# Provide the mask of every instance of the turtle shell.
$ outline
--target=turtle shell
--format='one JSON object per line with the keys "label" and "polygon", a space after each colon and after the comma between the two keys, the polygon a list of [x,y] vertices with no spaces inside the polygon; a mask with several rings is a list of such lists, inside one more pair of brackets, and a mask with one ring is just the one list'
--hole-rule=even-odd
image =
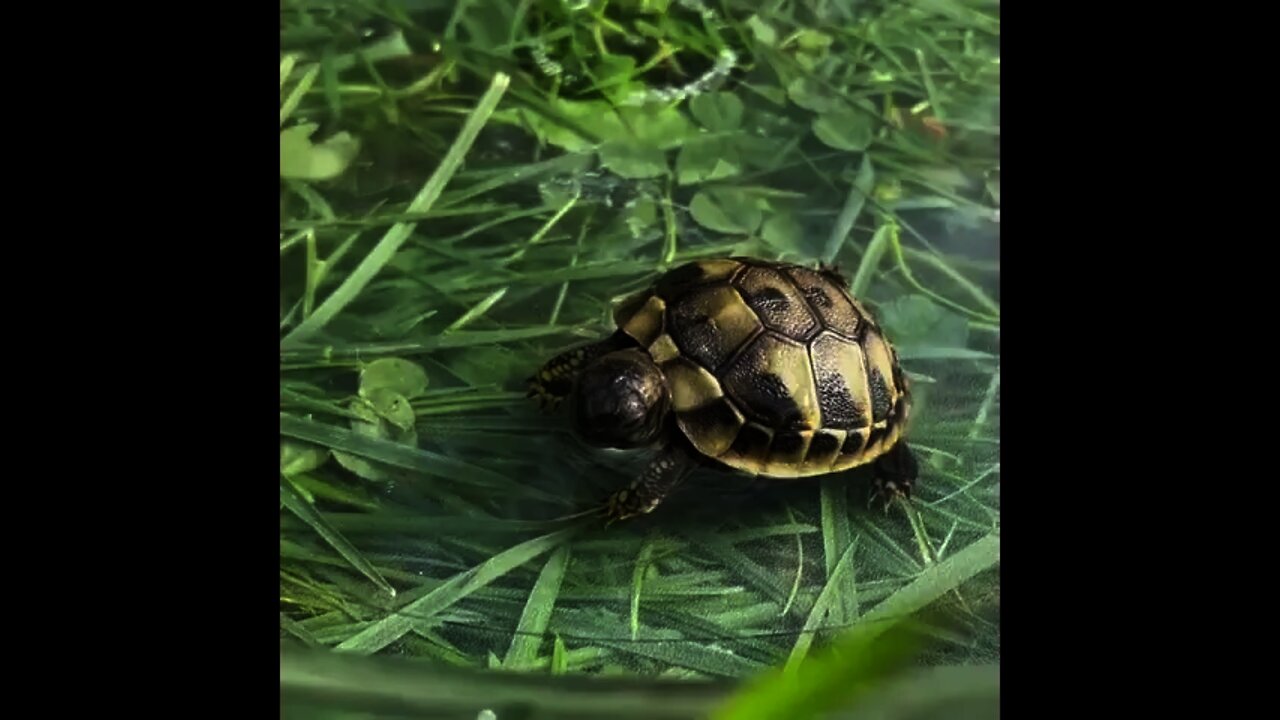
{"label": "turtle shell", "polygon": [[739,258],[694,261],[670,270],[647,289],[622,301],[613,314],[619,328],[648,351],[666,377],[678,426],[701,454],[738,470],[767,477],[803,477],[841,471],[876,460],[900,439],[909,413],[910,394],[895,351],[872,316],[833,276],[801,266]]}

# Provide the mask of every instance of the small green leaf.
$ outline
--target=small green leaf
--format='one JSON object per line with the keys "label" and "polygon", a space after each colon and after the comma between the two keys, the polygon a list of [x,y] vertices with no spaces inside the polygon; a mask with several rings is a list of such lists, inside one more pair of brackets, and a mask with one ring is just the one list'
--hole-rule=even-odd
{"label": "small green leaf", "polygon": [[823,143],[835,149],[859,152],[866,150],[873,140],[873,129],[869,114],[844,108],[838,108],[823,113],[813,121],[812,127],[815,134]]}
{"label": "small green leaf", "polygon": [[292,477],[302,473],[309,472],[321,466],[330,457],[328,449],[309,444],[288,440],[281,440],[281,448],[280,469],[282,474]]}
{"label": "small green leaf", "polygon": [[882,322],[898,346],[916,348],[948,348],[963,349],[967,345],[969,326],[965,318],[937,304],[924,295],[913,294],[899,298],[883,307],[880,312]]}
{"label": "small green leaf", "polygon": [[822,63],[827,56],[829,47],[833,40],[831,36],[818,31],[805,29],[796,34],[798,50],[794,58],[798,65],[808,71],[815,71]]}
{"label": "small green leaf", "polygon": [[761,97],[778,106],[784,106],[788,98],[787,92],[781,87],[770,85],[751,85],[750,87]]}
{"label": "small green leaf", "polygon": [[658,223],[658,203],[652,198],[647,196],[639,198],[625,209],[623,216],[623,221],[632,238],[640,238],[644,232]]}
{"label": "small green leaf", "polygon": [[797,43],[801,49],[807,52],[825,52],[833,42],[832,36],[816,30],[806,29],[800,31],[796,36]]}
{"label": "small green leaf", "polygon": [[666,104],[653,104],[637,107],[623,107],[618,111],[629,130],[618,139],[629,139],[666,150],[682,146],[686,140],[696,134],[696,128],[675,106]]}
{"label": "small green leaf", "polygon": [[800,107],[818,113],[824,113],[837,107],[837,100],[831,96],[829,92],[815,81],[806,77],[799,77],[787,84],[787,94],[791,101]]}
{"label": "small green leaf", "polygon": [[695,96],[690,103],[690,109],[695,118],[706,128],[713,132],[723,132],[737,130],[741,125],[744,107],[742,101],[735,95],[729,92],[715,92]]}
{"label": "small green leaf", "polygon": [[781,144],[778,137],[774,132],[791,132],[790,128],[767,127],[765,136],[741,134],[734,139],[735,148],[745,164],[764,170],[774,170],[785,164],[790,159],[790,154],[795,146],[795,139]]}
{"label": "small green leaf", "polygon": [[327,180],[337,177],[343,173],[359,153],[360,145],[359,141],[346,132],[341,132],[318,144],[313,144],[310,138],[319,125],[308,123],[284,129],[280,135],[280,174],[283,178],[305,180]]}
{"label": "small green leaf", "polygon": [[595,74],[600,84],[620,81],[630,76],[636,68],[636,59],[628,55],[606,54],[600,57],[595,69]]}
{"label": "small green leaf", "polygon": [[410,399],[421,396],[428,386],[428,377],[421,365],[399,358],[389,357],[375,360],[362,367],[360,375],[360,394],[364,397],[370,397],[370,392],[376,390],[389,390]]}
{"label": "small green leaf", "polygon": [[762,212],[749,195],[735,188],[712,188],[697,192],[690,205],[690,211],[695,221],[707,228],[720,232],[734,234],[752,234],[762,221]]}
{"label": "small green leaf", "polygon": [[600,149],[601,164],[621,177],[632,179],[645,179],[658,177],[666,173],[668,169],[665,153],[661,149],[623,140],[606,142]]}
{"label": "small green leaf", "polygon": [[774,248],[782,252],[795,252],[799,250],[803,233],[803,229],[793,213],[775,213],[764,224],[761,231],[761,236],[764,241]]}
{"label": "small green leaf", "polygon": [[772,46],[776,45],[778,37],[775,29],[756,15],[753,15],[747,19],[746,23],[748,27],[752,32],[757,41],[766,46]]}
{"label": "small green leaf", "polygon": [[635,81],[632,77],[636,69],[636,60],[632,56],[608,54],[601,57],[599,64],[593,69],[597,81],[594,87],[616,103],[620,103],[637,92],[643,90],[642,83]]}
{"label": "small green leaf", "polygon": [[687,143],[681,150],[677,160],[677,174],[678,182],[683,185],[716,180],[734,176],[741,172],[742,163],[737,148],[726,138],[712,138]]}
{"label": "small green leaf", "polygon": [[[615,107],[604,100],[578,101],[558,99],[550,103],[550,108],[570,123],[596,136],[600,142],[622,141],[665,150],[681,146],[695,131],[693,124],[674,106],[666,104]],[[596,143],[558,122],[539,114],[529,113],[523,117],[544,141],[572,152],[580,152],[595,149]]]}
{"label": "small green leaf", "polygon": [[403,431],[411,430],[415,425],[415,415],[408,399],[400,393],[388,388],[374,388],[367,394],[367,400],[377,413],[379,417],[385,420],[395,427]]}
{"label": "small green leaf", "polygon": [[[363,398],[354,398],[349,405],[349,410],[360,418],[351,420],[352,430],[357,434],[382,440],[390,440],[406,445],[417,446],[416,429],[412,425],[407,429],[393,425],[384,419],[380,411],[370,401]],[[359,456],[335,449],[333,453],[334,458],[345,468],[358,476],[371,481],[387,483],[394,480],[393,474],[368,460]]]}

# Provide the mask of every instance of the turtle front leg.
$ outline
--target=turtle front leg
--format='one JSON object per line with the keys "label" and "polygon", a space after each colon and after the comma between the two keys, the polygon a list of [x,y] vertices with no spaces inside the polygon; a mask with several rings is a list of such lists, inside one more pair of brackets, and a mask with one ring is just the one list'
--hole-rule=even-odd
{"label": "turtle front leg", "polygon": [[605,340],[578,346],[565,351],[547,361],[536,374],[527,380],[528,390],[526,397],[536,398],[544,411],[554,410],[569,394],[572,390],[574,378],[586,365],[597,358],[626,346],[625,336],[616,333]]}
{"label": "turtle front leg", "polygon": [[607,500],[604,512],[607,525],[639,515],[651,513],[663,501],[696,466],[696,461],[679,443],[673,442],[664,446],[641,474],[631,482],[629,486],[614,493]]}
{"label": "turtle front leg", "polygon": [[918,477],[918,464],[913,452],[904,440],[900,440],[890,451],[878,458],[874,464],[874,472],[873,491],[869,500],[869,504],[877,498],[883,498],[886,513],[895,498],[910,499],[913,487]]}

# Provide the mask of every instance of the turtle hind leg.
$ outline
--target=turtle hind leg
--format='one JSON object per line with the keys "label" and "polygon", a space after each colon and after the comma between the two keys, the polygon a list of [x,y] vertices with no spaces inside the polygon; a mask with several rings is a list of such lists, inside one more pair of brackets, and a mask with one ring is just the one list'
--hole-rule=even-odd
{"label": "turtle hind leg", "polygon": [[651,513],[666,498],[697,465],[696,459],[678,442],[671,442],[664,446],[651,461],[642,473],[631,482],[629,486],[614,493],[607,500],[604,511],[607,525],[639,515]]}
{"label": "turtle hind leg", "polygon": [[567,397],[572,389],[575,376],[592,360],[629,345],[627,337],[619,331],[604,340],[577,346],[561,353],[548,360],[538,371],[526,381],[528,388],[526,396],[530,398],[536,398],[543,410],[553,410]]}
{"label": "turtle hind leg", "polygon": [[914,453],[904,440],[900,440],[893,448],[875,461],[873,468],[874,472],[873,489],[869,502],[873,502],[878,498],[883,498],[886,513],[893,499],[899,498],[909,500],[919,474],[918,464]]}

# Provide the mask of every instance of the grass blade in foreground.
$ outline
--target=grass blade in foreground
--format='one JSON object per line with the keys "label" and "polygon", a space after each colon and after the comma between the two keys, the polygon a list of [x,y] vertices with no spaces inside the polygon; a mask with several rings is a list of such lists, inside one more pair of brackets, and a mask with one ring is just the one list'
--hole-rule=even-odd
{"label": "grass blade in foreground", "polygon": [[828,717],[832,711],[848,707],[873,691],[885,679],[899,671],[912,658],[920,639],[911,624],[905,623],[882,623],[878,626],[860,624],[823,651],[812,655],[794,670],[773,670],[752,682],[733,696],[711,716],[713,720],[769,720],[786,717],[790,720],[804,720]]}
{"label": "grass blade in foreground", "polygon": [[941,562],[922,571],[915,579],[881,602],[863,616],[858,625],[865,623],[873,627],[880,627],[885,620],[890,620],[913,614],[981,572],[990,568],[999,562],[1000,539],[998,533],[991,533]]}
{"label": "grass blade in foreground", "polygon": [[478,717],[483,709],[490,709],[499,719],[517,716],[555,718],[559,720],[694,720],[705,718],[732,687],[724,683],[532,674],[484,672],[384,657],[360,658],[329,652],[312,652],[290,647],[281,647],[281,707],[285,717],[314,717],[320,710],[358,712],[364,717]]}
{"label": "grass blade in foreground", "polygon": [[844,576],[850,572],[849,565],[856,546],[856,541],[845,548],[829,575],[829,579],[816,600],[788,659],[783,672],[793,673],[802,665],[816,632],[825,617],[829,616],[839,601],[840,587],[844,582]]}
{"label": "grass blade in foreground", "polygon": [[562,545],[549,558],[530,593],[517,628],[517,632],[502,663],[504,667],[521,669],[532,666],[537,657],[538,650],[543,641],[542,636],[546,629],[570,558],[570,546]]}
{"label": "grass blade in foreground", "polygon": [[920,669],[889,680],[867,695],[859,706],[841,717],[850,720],[888,720],[894,718],[917,720],[997,720],[1000,716],[999,665],[995,664],[957,665]]}
{"label": "grass blade in foreground", "polygon": [[[390,260],[416,227],[416,223],[397,223],[391,227],[360,264],[343,282],[314,312],[283,339],[282,347],[295,346],[305,341],[349,304]],[[459,134],[436,170],[407,208],[408,213],[422,213],[430,209],[461,164],[464,157],[500,101],[510,82],[510,77],[502,72],[494,76],[489,88],[468,117]]]}
{"label": "grass blade in foreground", "polygon": [[493,556],[483,563],[451,578],[442,585],[423,597],[370,626],[337,646],[338,650],[369,654],[379,651],[400,638],[417,623],[430,620],[431,616],[445,609],[532,559],[560,545],[575,532],[575,527],[551,533],[519,544]]}
{"label": "grass blade in foreground", "polygon": [[821,717],[837,708],[846,707],[872,692],[878,682],[894,673],[909,660],[920,638],[907,618],[972,577],[999,562],[999,535],[992,533],[942,562],[923,571],[910,583],[887,598],[863,616],[855,627],[822,652],[814,654],[797,668],[771,671],[735,696],[713,716],[714,720],[759,720],[782,717],[798,720]]}

